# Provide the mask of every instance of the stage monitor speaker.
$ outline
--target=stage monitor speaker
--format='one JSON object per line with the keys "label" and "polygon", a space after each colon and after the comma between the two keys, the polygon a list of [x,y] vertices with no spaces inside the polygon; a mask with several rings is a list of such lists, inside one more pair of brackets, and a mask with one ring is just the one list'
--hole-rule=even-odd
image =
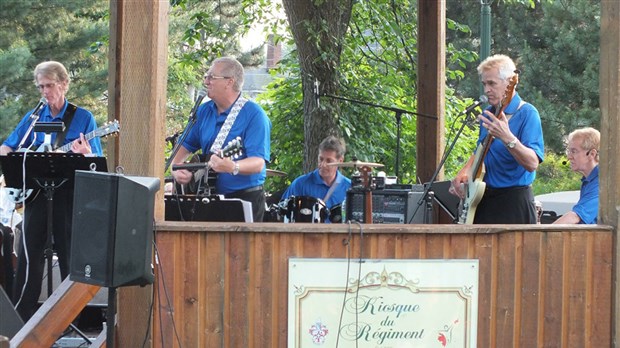
{"label": "stage monitor speaker", "polygon": [[[405,224],[412,223],[416,224],[431,223],[431,212],[424,202],[418,206],[418,202],[422,199],[424,189],[422,185],[414,185],[409,189],[394,189],[372,190],[372,222],[378,224],[388,223],[399,224]],[[365,192],[361,190],[350,190],[347,192],[346,207],[346,215],[348,220],[362,222],[366,221],[365,216]]]}
{"label": "stage monitor speaker", "polygon": [[151,284],[154,279],[152,264],[152,250],[154,222],[154,205],[155,193],[159,190],[160,182],[159,178],[133,176],[87,171],[75,171],[75,177],[70,266],[70,280],[105,287],[113,287]]}
{"label": "stage monitor speaker", "polygon": [[4,288],[0,287],[0,336],[4,336],[10,339],[22,328],[24,324],[21,318],[15,309],[12,303],[4,290]]}

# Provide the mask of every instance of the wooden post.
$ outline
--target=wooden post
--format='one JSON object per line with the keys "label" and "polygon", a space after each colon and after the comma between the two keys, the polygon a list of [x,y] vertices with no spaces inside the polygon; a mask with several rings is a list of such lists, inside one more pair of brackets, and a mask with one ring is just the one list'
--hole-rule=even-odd
{"label": "wooden post", "polygon": [[618,347],[618,336],[620,332],[620,307],[619,303],[620,289],[618,282],[620,278],[620,265],[618,255],[620,248],[618,235],[620,196],[620,164],[617,159],[620,148],[617,138],[620,131],[619,115],[620,105],[620,28],[617,21],[620,16],[620,3],[616,1],[601,1],[600,58],[600,79],[601,137],[600,162],[599,217],[598,223],[614,226],[613,250],[612,297],[612,340],[614,347]]}
{"label": "wooden post", "polygon": [[[417,111],[423,114],[437,116],[437,120],[424,117],[417,117],[416,181],[425,182],[430,180],[440,161],[444,141],[445,83],[445,23],[446,1],[428,0],[418,0],[418,21],[419,25],[418,50],[418,79],[417,83],[418,89],[417,95],[418,101]],[[443,172],[440,172],[438,179],[443,179]]]}
{"label": "wooden post", "polygon": [[[165,140],[165,123],[167,76],[168,30],[169,1],[148,0],[140,1],[112,0],[110,4],[111,24],[110,30],[109,87],[111,117],[118,119],[123,127],[118,140],[118,147],[115,165],[123,166],[125,174],[163,178]],[[150,331],[150,311],[152,299],[152,286],[144,287],[125,287],[118,289],[118,314],[115,346],[124,347],[139,347],[143,345],[144,338]],[[155,220],[164,220],[163,188],[157,194],[155,209]]]}

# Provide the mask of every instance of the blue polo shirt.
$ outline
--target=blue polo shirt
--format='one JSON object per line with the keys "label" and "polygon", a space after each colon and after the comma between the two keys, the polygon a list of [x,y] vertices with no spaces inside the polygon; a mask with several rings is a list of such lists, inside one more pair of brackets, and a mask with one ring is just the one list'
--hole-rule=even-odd
{"label": "blue polo shirt", "polygon": [[[239,160],[249,157],[261,157],[268,163],[270,159],[270,140],[271,122],[262,108],[253,101],[248,100],[240,111],[222,146],[223,149],[228,142],[237,137],[241,137],[242,147],[241,154],[234,160]],[[222,113],[218,114],[217,105],[211,100],[201,105],[196,112],[197,117],[195,125],[191,128],[182,146],[192,153],[202,149],[202,154],[209,154],[211,147],[230,112],[234,104]],[[216,183],[216,193],[221,194],[226,194],[264,184],[266,176],[266,167],[259,173],[248,175],[233,175],[226,173],[218,173]]]}
{"label": "blue polo shirt", "polygon": [[[488,186],[494,188],[502,188],[531,185],[537,173],[528,171],[515,160],[501,140],[494,139],[487,154],[484,159],[484,163],[486,168],[486,173],[484,179]],[[537,155],[540,163],[544,160],[544,142],[541,121],[538,111],[533,105],[526,103],[519,108],[522,99],[521,99],[517,92],[503,112],[507,115],[512,115],[508,122],[510,130],[519,140],[525,146],[532,149]],[[487,129],[481,126],[480,129],[478,143],[479,145],[488,133]],[[493,111],[493,106],[487,109]]]}
{"label": "blue polo shirt", "polygon": [[577,203],[572,210],[574,212],[580,217],[580,224],[597,224],[597,219],[599,200],[599,166],[597,165],[587,177],[582,177],[582,183],[580,191],[580,197]]}
{"label": "blue polo shirt", "polygon": [[[330,188],[323,180],[320,176],[318,168],[313,171],[298,177],[291,184],[284,193],[281,198],[282,201],[291,196],[306,196],[323,199],[326,195]],[[325,203],[326,207],[329,209],[340,204],[345,200],[347,191],[351,186],[351,180],[337,171],[336,178],[334,185],[338,183],[329,199]]]}
{"label": "blue polo shirt", "polygon": [[[61,146],[69,143],[79,138],[80,133],[86,134],[95,130],[97,127],[95,119],[91,112],[78,106],[74,115],[63,143]],[[29,119],[34,109],[24,116],[15,129],[2,144],[10,147],[15,150],[21,141],[28,129],[32,121]],[[68,105],[68,101],[66,100],[63,108],[56,117],[52,117],[49,104],[42,108],[38,122],[56,122],[63,121],[63,117]],[[34,145],[35,150],[43,143],[44,139],[45,133],[41,132],[31,132],[23,146],[26,147]],[[92,153],[98,156],[103,156],[103,153],[100,140],[97,136],[89,141],[91,147]],[[51,133],[51,144],[54,144],[56,137],[56,133]]]}

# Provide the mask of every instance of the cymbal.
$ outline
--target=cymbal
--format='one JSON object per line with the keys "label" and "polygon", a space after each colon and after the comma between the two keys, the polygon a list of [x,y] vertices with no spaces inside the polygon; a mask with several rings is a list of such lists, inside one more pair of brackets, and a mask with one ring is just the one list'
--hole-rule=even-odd
{"label": "cymbal", "polygon": [[282,171],[270,169],[266,169],[266,175],[269,176],[281,176],[279,177],[287,176],[287,173]]}
{"label": "cymbal", "polygon": [[354,161],[345,162],[337,163],[331,163],[327,164],[328,166],[349,167],[357,168],[364,167],[382,167],[385,165],[378,163],[366,162],[362,162],[358,160]]}

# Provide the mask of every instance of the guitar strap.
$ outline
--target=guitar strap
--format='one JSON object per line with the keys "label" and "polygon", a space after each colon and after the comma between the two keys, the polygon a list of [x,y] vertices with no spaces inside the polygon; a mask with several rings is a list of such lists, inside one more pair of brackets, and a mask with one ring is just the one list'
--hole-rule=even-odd
{"label": "guitar strap", "polygon": [[69,130],[70,125],[77,109],[77,106],[69,102],[68,105],[63,116],[63,120],[65,124],[64,132],[57,134],[54,144],[53,148],[56,149],[62,145]]}
{"label": "guitar strap", "polygon": [[526,104],[526,102],[522,100],[521,99],[520,103],[517,108],[513,114],[506,114],[506,118],[509,120],[512,116],[513,115],[517,113],[521,108],[522,106]]}
{"label": "guitar strap", "polygon": [[220,130],[215,140],[210,149],[211,153],[217,153],[222,147],[224,141],[228,135],[240,111],[248,100],[240,96],[235,103]]}

